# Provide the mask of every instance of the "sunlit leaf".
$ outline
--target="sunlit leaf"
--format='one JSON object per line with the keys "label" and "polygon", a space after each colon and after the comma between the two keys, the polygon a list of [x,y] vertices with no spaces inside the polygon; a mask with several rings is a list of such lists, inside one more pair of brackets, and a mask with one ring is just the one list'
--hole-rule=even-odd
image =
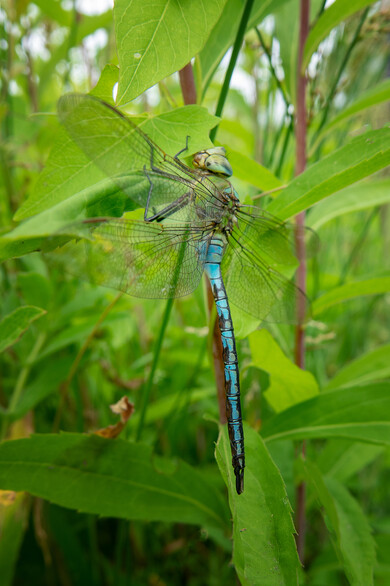
{"label": "sunlit leaf", "polygon": [[279,412],[295,404],[317,395],[319,391],[317,383],[313,375],[309,372],[302,370],[287,358],[267,330],[263,329],[252,333],[249,338],[252,358],[252,365],[265,371],[270,375],[270,386],[263,394],[275,412]]}
{"label": "sunlit leaf", "polygon": [[368,132],[354,139],[347,145],[337,150],[317,163],[311,166],[304,172],[293,180],[269,206],[267,210],[282,219],[287,219],[310,207],[325,198],[387,166],[390,160],[390,127]]}
{"label": "sunlit leaf", "polygon": [[220,432],[216,450],[216,458],[222,474],[229,489],[229,498],[233,519],[233,538],[234,542],[233,561],[242,584],[257,584],[267,586],[283,585],[288,586],[298,583],[297,575],[299,564],[295,545],[291,506],[288,499],[284,483],[279,471],[272,460],[263,442],[257,433],[248,426],[244,426],[246,445],[245,491],[240,495],[236,495],[234,475],[231,465],[231,455],[226,426]]}

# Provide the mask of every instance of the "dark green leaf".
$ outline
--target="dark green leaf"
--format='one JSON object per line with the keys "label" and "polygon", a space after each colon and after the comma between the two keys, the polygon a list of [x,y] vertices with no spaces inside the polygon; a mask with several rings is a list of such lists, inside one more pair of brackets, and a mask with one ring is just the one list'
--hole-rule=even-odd
{"label": "dark green leaf", "polygon": [[179,462],[176,467],[172,462],[154,457],[149,446],[139,443],[130,443],[120,439],[110,440],[97,436],[72,433],[63,433],[59,435],[34,435],[29,438],[5,442],[0,445],[0,487],[9,490],[25,490],[34,495],[65,507],[103,516],[153,521],[158,520],[169,522],[189,523],[203,526],[224,527],[227,523],[227,513],[225,505],[213,486],[208,484],[206,475],[199,473],[183,462]]}

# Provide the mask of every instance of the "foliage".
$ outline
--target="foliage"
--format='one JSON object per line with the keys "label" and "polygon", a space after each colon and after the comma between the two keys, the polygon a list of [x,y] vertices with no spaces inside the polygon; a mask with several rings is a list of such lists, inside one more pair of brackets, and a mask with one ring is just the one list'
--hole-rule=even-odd
{"label": "foliage", "polygon": [[[307,170],[294,178],[300,3],[296,0],[151,2],[119,1],[97,14],[88,14],[85,4],[42,1],[9,3],[0,12],[1,41],[0,250],[0,352],[0,572],[2,584],[192,584],[236,584],[236,574],[242,584],[385,585],[390,581],[388,480],[390,431],[389,338],[389,177],[384,169],[390,162],[390,130],[385,125],[389,94],[387,32],[389,15],[377,2],[311,1],[310,30],[302,56],[307,78]],[[97,164],[86,156],[59,125],[55,114],[57,100],[68,91],[91,93],[129,114],[171,156],[182,150],[188,138],[191,153],[211,145],[210,131],[217,126],[217,143],[226,146],[234,172],[234,184],[245,203],[259,202],[284,221],[306,211],[306,224],[318,232],[322,244],[318,253],[308,259],[308,294],[312,301],[312,319],[306,325],[306,371],[293,362],[294,329],[287,325],[266,324],[259,332],[257,320],[234,308],[233,312],[241,370],[247,458],[244,494],[236,495],[227,430],[221,424],[217,441],[218,409],[212,365],[211,337],[203,287],[165,307],[163,301],[135,299],[72,278],[41,254],[58,245],[58,231],[83,217],[120,216],[136,206],[126,201]],[[294,539],[293,511],[303,511],[295,488],[304,482],[307,488],[305,511],[307,531],[304,568],[300,565]],[[221,119],[214,115],[223,94],[222,85],[231,47],[241,48]],[[184,86],[175,74],[192,59],[198,103],[189,105]],[[135,404],[135,414],[113,415],[108,408],[126,394]],[[236,46],[244,4],[249,12],[243,47]],[[117,145],[113,137],[112,149],[104,155],[107,165],[116,165]],[[131,158],[120,163],[130,172]]]}

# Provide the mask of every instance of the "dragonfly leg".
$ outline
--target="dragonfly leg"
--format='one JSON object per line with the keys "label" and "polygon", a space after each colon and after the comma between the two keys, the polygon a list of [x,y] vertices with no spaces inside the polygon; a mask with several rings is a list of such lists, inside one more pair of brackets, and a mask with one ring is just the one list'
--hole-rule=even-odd
{"label": "dragonfly leg", "polygon": [[188,134],[186,137],[186,146],[182,149],[175,155],[174,156],[175,159],[178,159],[179,155],[187,151],[189,147],[188,146],[189,138],[190,138]]}

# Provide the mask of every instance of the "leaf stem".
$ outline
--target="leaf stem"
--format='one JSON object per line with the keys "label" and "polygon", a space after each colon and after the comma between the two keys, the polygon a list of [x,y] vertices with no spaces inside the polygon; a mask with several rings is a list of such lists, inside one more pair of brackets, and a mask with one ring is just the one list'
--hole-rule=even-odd
{"label": "leaf stem", "polygon": [[[252,7],[254,3],[254,0],[246,0],[246,2],[239,26],[233,48],[228,68],[226,72],[224,82],[220,94],[215,114],[216,116],[220,117],[222,113],[229,89],[232,75],[234,70],[244,37]],[[214,142],[218,129],[218,125],[210,131],[210,139]]]}

